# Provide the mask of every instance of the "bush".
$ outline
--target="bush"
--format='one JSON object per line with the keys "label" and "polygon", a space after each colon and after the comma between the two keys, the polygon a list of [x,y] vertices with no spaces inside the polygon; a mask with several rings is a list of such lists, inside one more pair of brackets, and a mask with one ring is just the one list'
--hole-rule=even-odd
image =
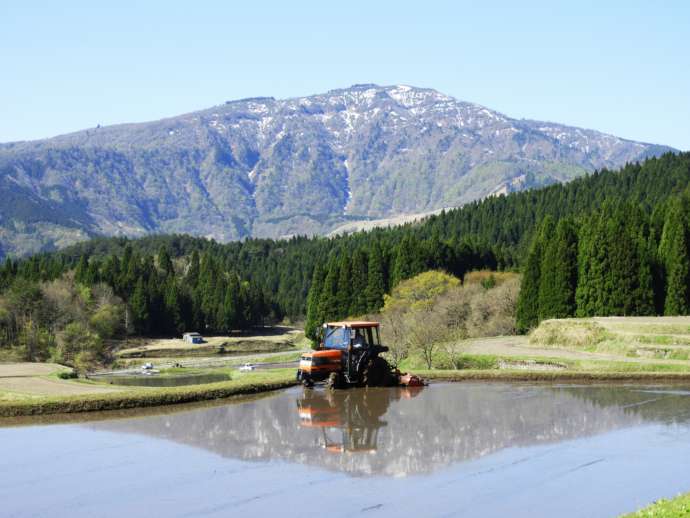
{"label": "bush", "polygon": [[119,306],[111,304],[105,304],[98,309],[92,316],[89,322],[91,326],[101,338],[106,339],[110,338],[122,331],[123,313],[122,306]]}
{"label": "bush", "polygon": [[57,374],[58,378],[65,380],[78,378],[78,374],[77,372],[72,370],[73,371],[64,371],[60,372]]}
{"label": "bush", "polygon": [[58,344],[55,350],[55,360],[70,365],[76,365],[77,361],[77,356],[83,353],[89,353],[81,359],[81,363],[91,363],[96,359],[100,357],[103,351],[102,342],[99,336],[82,324],[74,322],[67,325],[63,331],[58,336]]}
{"label": "bush", "polygon": [[389,295],[384,295],[384,311],[402,307],[414,309],[424,309],[434,302],[435,298],[445,293],[450,289],[460,286],[461,283],[459,279],[444,272],[431,270],[420,274],[410,279],[405,280],[396,286]]}
{"label": "bush", "polygon": [[92,351],[86,350],[80,352],[76,354],[73,361],[74,367],[76,371],[83,374],[93,370],[97,366],[99,362],[99,357]]}

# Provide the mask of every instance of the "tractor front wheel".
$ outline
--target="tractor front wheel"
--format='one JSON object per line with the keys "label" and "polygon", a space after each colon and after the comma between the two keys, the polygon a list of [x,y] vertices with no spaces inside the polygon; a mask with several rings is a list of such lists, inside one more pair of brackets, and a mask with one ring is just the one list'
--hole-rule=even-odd
{"label": "tractor front wheel", "polygon": [[342,388],[343,383],[340,374],[336,372],[331,372],[325,382],[325,388],[328,390],[333,390],[337,389]]}

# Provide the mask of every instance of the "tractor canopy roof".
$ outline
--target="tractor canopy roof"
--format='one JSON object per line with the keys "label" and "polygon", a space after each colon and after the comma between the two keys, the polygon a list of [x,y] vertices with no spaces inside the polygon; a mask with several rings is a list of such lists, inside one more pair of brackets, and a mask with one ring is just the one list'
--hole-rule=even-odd
{"label": "tractor canopy roof", "polygon": [[364,328],[379,327],[379,322],[369,321],[341,321],[337,322],[329,322],[324,325],[324,327],[334,327],[357,328]]}

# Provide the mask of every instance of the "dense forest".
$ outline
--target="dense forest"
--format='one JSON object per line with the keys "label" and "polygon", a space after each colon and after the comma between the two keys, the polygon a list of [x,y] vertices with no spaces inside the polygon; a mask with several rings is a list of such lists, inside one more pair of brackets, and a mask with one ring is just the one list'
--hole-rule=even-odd
{"label": "dense forest", "polygon": [[[676,258],[687,252],[686,198],[680,197],[690,183],[690,154],[670,154],[629,165],[616,172],[600,171],[566,184],[490,198],[427,218],[423,222],[329,238],[300,236],[285,240],[253,239],[225,244],[187,236],[152,236],[134,240],[123,238],[98,238],[55,252],[38,254],[26,259],[7,259],[0,269],[0,296],[5,297],[19,281],[41,286],[72,273],[75,284],[88,287],[107,286],[125,305],[126,326],[137,334],[170,335],[186,330],[225,332],[288,318],[294,321],[306,316],[309,333],[323,320],[365,313],[380,308],[384,294],[403,280],[430,269],[442,269],[461,278],[465,272],[477,269],[515,269],[524,265],[525,276],[518,316],[523,331],[547,316],[603,314],[637,314],[687,312],[687,287],[682,295],[669,288],[688,275]],[[20,320],[6,300],[0,315],[0,325],[9,339],[17,333]],[[604,275],[609,270],[623,273]]]}
{"label": "dense forest", "polygon": [[517,328],[524,332],[535,326],[541,319],[554,318],[623,315],[682,315],[690,313],[690,190],[655,207],[651,214],[641,210],[638,205],[614,200],[606,203],[601,209],[577,218],[564,218],[556,222],[550,215],[544,219],[534,239],[525,264],[522,287],[517,309]]}

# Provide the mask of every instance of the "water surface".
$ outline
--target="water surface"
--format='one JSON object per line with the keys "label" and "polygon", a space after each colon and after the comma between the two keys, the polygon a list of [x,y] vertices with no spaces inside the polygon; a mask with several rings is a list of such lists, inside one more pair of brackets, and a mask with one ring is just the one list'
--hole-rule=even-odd
{"label": "water surface", "polygon": [[574,516],[615,516],[657,499],[690,490],[690,391],[686,387],[560,386],[484,383],[436,384],[423,389],[372,389],[329,392],[293,389],[260,398],[157,415],[131,416],[93,422],[0,428],[0,499],[3,516],[259,516],[323,516],[325,508],[329,517],[358,515],[391,516],[417,512],[421,516]]}

